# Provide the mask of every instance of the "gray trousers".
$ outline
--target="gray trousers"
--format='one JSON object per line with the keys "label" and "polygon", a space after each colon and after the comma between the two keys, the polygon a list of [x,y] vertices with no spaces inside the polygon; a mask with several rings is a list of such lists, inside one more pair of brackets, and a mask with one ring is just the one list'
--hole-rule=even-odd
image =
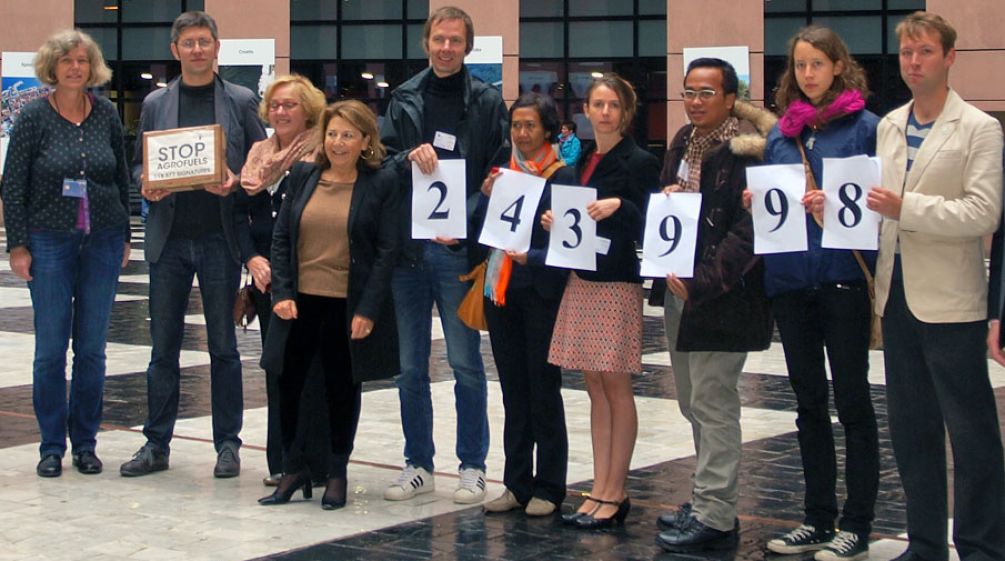
{"label": "gray trousers", "polygon": [[720,531],[732,530],[737,513],[738,485],[737,485],[742,443],[740,420],[741,408],[737,383],[748,353],[740,352],[679,352],[675,350],[684,303],[668,291],[665,300],[664,318],[679,407],[683,416],[691,423],[697,463],[693,479],[693,511],[697,519],[705,525]]}

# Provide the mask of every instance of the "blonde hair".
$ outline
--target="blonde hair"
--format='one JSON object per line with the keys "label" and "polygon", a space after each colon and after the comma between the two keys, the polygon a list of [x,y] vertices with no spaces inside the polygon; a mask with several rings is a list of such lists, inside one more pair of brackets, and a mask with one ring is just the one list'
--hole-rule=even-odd
{"label": "blonde hair", "polygon": [[269,120],[269,105],[277,88],[286,85],[292,85],[307,116],[307,129],[315,127],[318,123],[325,108],[325,95],[305,77],[298,74],[291,74],[278,77],[267,87],[263,98],[259,105],[259,115],[267,124]]}
{"label": "blonde hair", "polygon": [[916,40],[923,32],[933,32],[939,35],[944,55],[954,48],[958,32],[942,17],[934,13],[922,11],[917,11],[909,15],[896,26],[895,31],[899,41],[906,36]]}
{"label": "blonde hair", "polygon": [[595,89],[600,86],[604,86],[615,92],[621,104],[621,120],[619,128],[621,134],[627,134],[631,126],[635,116],[637,104],[637,96],[634,87],[626,80],[615,72],[608,72],[593,80],[588,87],[585,94],[585,105],[589,105],[590,98]]}
{"label": "blonde hair", "polygon": [[[324,139],[325,131],[333,118],[338,117],[345,119],[349,124],[358,129],[369,139],[368,145],[363,151],[360,158],[363,165],[372,169],[379,169],[386,154],[386,149],[380,139],[376,115],[367,105],[357,100],[350,99],[336,102],[328,106],[324,111],[323,116],[318,126],[322,140]],[[331,166],[326,153],[323,149],[318,152],[316,163],[325,168]]]}
{"label": "blonde hair", "polygon": [[112,73],[106,64],[100,49],[95,41],[88,34],[76,29],[58,31],[49,37],[39,49],[34,60],[34,68],[36,76],[41,82],[51,86],[57,85],[55,70],[59,59],[77,47],[84,47],[90,64],[90,69],[86,87],[102,86],[111,80]]}

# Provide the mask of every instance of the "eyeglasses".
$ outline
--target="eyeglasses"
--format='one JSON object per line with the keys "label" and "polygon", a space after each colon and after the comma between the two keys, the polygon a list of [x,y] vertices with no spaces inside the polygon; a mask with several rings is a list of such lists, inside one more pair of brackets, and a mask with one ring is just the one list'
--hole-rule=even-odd
{"label": "eyeglasses", "polygon": [[197,45],[203,49],[209,49],[214,43],[213,39],[201,38],[197,40],[192,39],[188,39],[183,41],[179,41],[177,44],[181,47],[187,50],[191,50]]}
{"label": "eyeglasses", "polygon": [[269,111],[276,112],[281,108],[288,112],[289,112],[296,108],[301,104],[294,102],[289,101],[287,102],[269,102],[268,107]]}
{"label": "eyeglasses", "polygon": [[344,131],[340,133],[337,131],[327,131],[326,136],[329,140],[336,141],[340,139],[344,142],[351,142],[362,136],[350,131]]}
{"label": "eyeglasses", "polygon": [[716,96],[718,92],[713,89],[700,89],[702,90],[685,89],[681,94],[682,99],[690,101],[697,99],[704,101],[706,101]]}

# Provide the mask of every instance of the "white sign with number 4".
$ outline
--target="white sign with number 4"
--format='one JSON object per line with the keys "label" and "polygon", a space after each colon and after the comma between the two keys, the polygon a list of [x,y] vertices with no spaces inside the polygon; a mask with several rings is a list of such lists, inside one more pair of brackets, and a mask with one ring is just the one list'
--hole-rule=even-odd
{"label": "white sign with number 4", "polygon": [[552,184],[552,212],[553,218],[549,241],[549,247],[545,263],[550,266],[573,269],[595,271],[598,242],[596,232],[596,223],[588,214],[586,207],[596,200],[597,193],[595,188],[557,185]]}
{"label": "white sign with number 4", "polygon": [[695,250],[702,195],[698,193],[674,193],[668,196],[661,192],[650,195],[646,218],[641,269],[641,275],[647,277],[663,277],[672,273],[682,278],[689,278],[693,276]]}
{"label": "white sign with number 4", "polygon": [[529,174],[507,169],[500,169],[500,176],[495,180],[489,201],[479,243],[499,249],[524,253],[529,251],[534,223],[538,220],[536,213],[545,185],[545,179]]}
{"label": "white sign with number 4", "polygon": [[437,237],[459,239],[465,239],[467,235],[467,224],[465,160],[440,160],[432,174],[424,175],[413,161],[412,166],[412,223],[411,227],[412,239],[432,239]]}

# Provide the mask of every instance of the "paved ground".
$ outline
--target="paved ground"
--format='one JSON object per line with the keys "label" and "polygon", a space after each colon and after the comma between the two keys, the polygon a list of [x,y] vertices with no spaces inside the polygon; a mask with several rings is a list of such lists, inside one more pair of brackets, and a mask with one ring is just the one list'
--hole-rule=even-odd
{"label": "paved ground", "polygon": [[[668,555],[654,545],[656,515],[687,499],[694,460],[690,428],[677,411],[660,310],[646,310],[644,372],[634,378],[641,427],[629,484],[633,507],[625,528],[589,534],[561,527],[557,519],[531,520],[519,514],[484,515],[479,507],[454,505],[450,499],[455,483],[453,391],[441,334],[435,327],[432,366],[438,461],[435,493],[402,504],[382,501],[383,487],[398,474],[402,445],[396,392],[391,383],[367,384],[356,451],[350,469],[350,502],[345,510],[322,512],[318,499],[272,508],[259,507],[254,499],[267,493],[260,480],[266,475],[264,374],[257,365],[261,342],[255,329],[238,334],[244,367],[245,420],[242,477],[217,481],[210,476],[214,460],[209,417],[209,363],[197,289],[193,291],[182,358],[183,376],[181,411],[169,471],[142,478],[121,479],[116,468],[144,442],[139,430],[145,415],[145,370],[149,355],[146,264],[142,260],[142,232],[138,232],[132,259],[121,280],[109,340],[104,424],[97,449],[107,468],[100,476],[83,476],[70,469],[68,458],[62,478],[46,481],[35,476],[38,435],[31,404],[32,315],[27,287],[12,275],[5,259],[0,265],[0,541],[0,560],[245,560],[345,560],[618,559],[802,559],[765,554],[763,542],[801,522],[802,478],[795,429],[795,401],[785,375],[780,344],[749,357],[742,380],[744,447],[740,505],[741,543],[736,550],[710,555]],[[905,548],[903,498],[889,444],[883,386],[882,355],[873,353],[871,376],[882,445],[881,482],[870,558],[880,561],[895,557]],[[580,375],[565,373],[565,395],[570,441],[570,496],[565,508],[574,508],[592,476],[587,395]],[[483,337],[483,353],[489,374],[492,445],[489,458],[490,498],[501,492],[503,408],[487,339]],[[1005,403],[1005,370],[993,367],[992,376],[1000,404]],[[835,422],[836,437],[844,439],[839,425]]]}

